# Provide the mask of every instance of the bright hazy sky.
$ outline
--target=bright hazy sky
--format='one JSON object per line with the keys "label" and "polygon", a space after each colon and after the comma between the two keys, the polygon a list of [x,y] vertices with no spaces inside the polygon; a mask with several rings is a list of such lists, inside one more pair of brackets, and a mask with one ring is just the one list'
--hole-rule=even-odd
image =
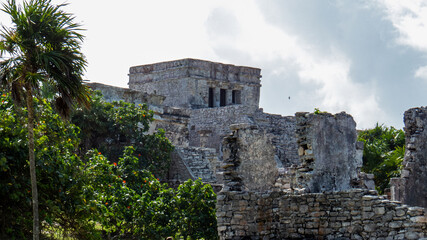
{"label": "bright hazy sky", "polygon": [[[312,111],[316,108],[333,113],[344,111],[353,115],[360,129],[373,127],[377,122],[398,127],[403,127],[403,112],[412,107],[427,105],[427,0],[271,0],[267,1],[247,0],[155,0],[150,1],[142,0],[70,0],[66,10],[76,15],[76,21],[84,25],[86,38],[83,49],[89,63],[85,77],[91,81],[123,87],[127,87],[129,66],[139,65],[184,58],[194,58],[245,66],[262,68],[261,106],[265,112],[289,115],[299,111]],[[9,19],[4,13],[0,13],[0,22],[9,26]],[[54,4],[64,2],[53,0]]]}

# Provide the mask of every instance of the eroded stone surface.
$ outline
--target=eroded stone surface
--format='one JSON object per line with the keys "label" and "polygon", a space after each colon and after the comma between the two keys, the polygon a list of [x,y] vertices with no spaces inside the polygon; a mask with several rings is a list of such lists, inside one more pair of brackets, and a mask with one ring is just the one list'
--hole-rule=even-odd
{"label": "eroded stone surface", "polygon": [[399,201],[412,206],[416,206],[427,207],[427,128],[427,107],[422,107],[420,108],[413,108],[406,111],[404,115],[406,146],[406,150],[403,164],[404,166],[400,178],[395,178],[391,180],[391,191],[392,199]]}
{"label": "eroded stone surface", "polygon": [[297,133],[299,148],[299,154],[301,163],[297,171],[297,180],[301,188],[305,188],[310,192],[339,191],[351,189],[352,182],[358,182],[358,174],[363,163],[356,158],[356,141],[357,137],[356,128],[356,124],[351,116],[345,113],[341,113],[334,115],[327,113],[316,114],[302,113],[297,113]]}
{"label": "eroded stone surface", "polygon": [[[276,187],[277,180],[272,188],[267,185],[273,182],[266,179],[264,185],[246,181],[252,173],[256,179],[260,172],[267,175],[275,174],[273,167],[274,150],[268,150],[271,145],[268,133],[248,124],[237,124],[232,126],[233,133],[223,140],[223,154],[224,188],[217,196],[217,212],[218,232],[221,239],[302,239],[421,239],[427,236],[426,209],[409,207],[400,203],[391,201],[382,196],[378,196],[376,190],[354,189],[351,183],[359,176],[360,159],[356,159],[356,150],[361,148],[356,142],[354,121],[349,115],[342,113],[336,115],[326,114],[315,115],[306,113],[297,114],[299,151],[301,162],[299,166],[291,167],[294,171],[282,173],[295,180],[289,182],[290,188]],[[242,171],[242,163],[258,162],[261,156],[265,165],[247,168]],[[328,187],[318,193],[314,193],[316,182]],[[331,166],[347,165],[347,169],[339,170]],[[364,181],[372,180],[372,175],[365,174]],[[312,192],[300,191],[295,187],[304,187]],[[325,176],[316,176],[323,172]],[[301,175],[301,168],[305,175]]]}
{"label": "eroded stone surface", "polygon": [[[131,67],[129,75],[129,88],[148,93],[166,96],[166,100],[162,103],[167,106],[190,108],[204,108],[209,106],[209,87],[213,90],[213,98],[211,103],[213,107],[218,107],[222,105],[243,104],[249,106],[257,107],[259,103],[260,74],[261,70],[256,68],[238,66],[194,59],[183,59],[174,61],[151,64]],[[221,88],[224,92],[223,100],[221,97]]]}
{"label": "eroded stone surface", "polygon": [[242,239],[246,237],[250,239],[422,239],[427,237],[426,209],[420,208],[413,210],[405,205],[392,202],[381,196],[371,195],[377,193],[366,190],[353,189],[348,191],[320,193],[291,194],[280,191],[261,192],[257,191],[221,191],[217,198],[217,210],[218,232],[221,239]]}
{"label": "eroded stone surface", "polygon": [[[223,161],[224,175],[229,176],[238,175],[239,179],[232,179],[231,189],[236,185],[243,186],[243,189],[250,190],[264,191],[272,188],[278,175],[278,170],[277,163],[274,158],[275,156],[275,150],[270,139],[263,129],[259,129],[255,126],[245,125],[233,126],[234,130],[232,135],[226,138],[223,145],[226,149],[223,153]],[[229,178],[226,178],[227,183],[230,185]]]}

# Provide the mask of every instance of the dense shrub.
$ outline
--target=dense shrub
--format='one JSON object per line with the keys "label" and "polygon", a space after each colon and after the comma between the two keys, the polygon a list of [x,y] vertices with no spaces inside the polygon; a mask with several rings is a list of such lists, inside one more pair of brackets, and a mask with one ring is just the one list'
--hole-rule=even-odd
{"label": "dense shrub", "polygon": [[[169,236],[197,239],[216,239],[215,195],[210,185],[205,185],[199,180],[186,182],[176,190],[169,188],[157,178],[167,170],[170,152],[174,149],[162,132],[153,134],[144,134],[152,117],[145,106],[136,106],[122,102],[110,104],[96,98],[94,108],[84,114],[82,109],[74,116],[86,123],[95,123],[98,116],[108,119],[108,124],[91,129],[92,133],[82,133],[76,125],[61,120],[46,100],[40,100],[36,103],[38,115],[36,122],[36,154],[42,233],[46,237],[53,230],[63,236],[67,235],[79,239],[163,239]],[[19,109],[11,103],[10,97],[5,93],[0,93],[0,179],[0,239],[31,239],[32,221],[30,183],[25,118],[25,108]],[[97,139],[99,145],[106,153],[93,149],[81,154],[83,148],[79,136],[90,146],[90,139]],[[100,128],[107,126],[118,128],[122,120],[126,127],[122,130],[112,130],[108,133]],[[113,136],[127,141],[117,141],[117,145],[101,142]],[[98,133],[106,134],[101,138],[91,138]],[[126,147],[124,143],[131,143],[135,146]],[[100,109],[105,109],[108,114],[102,113]],[[159,176],[153,175],[152,170]]]}
{"label": "dense shrub", "polygon": [[[80,174],[79,170],[83,164],[79,157],[74,153],[79,141],[77,135],[79,130],[76,126],[63,122],[46,101],[36,101],[38,115],[35,126],[35,147],[40,207],[40,221],[46,225],[54,222],[67,228],[80,229],[79,219],[84,218],[84,211],[85,205],[80,198],[83,182],[79,179]],[[31,197],[31,188],[29,172],[28,152],[25,122],[26,109],[19,109],[11,103],[10,95],[1,92],[0,119],[0,222],[1,239],[30,239],[32,226]]]}
{"label": "dense shrub", "polygon": [[392,127],[386,127],[377,123],[374,128],[360,131],[357,139],[364,142],[363,162],[363,166],[362,170],[368,173],[373,173],[376,186],[379,193],[383,194],[385,189],[389,187],[390,178],[400,176],[400,171],[402,167],[402,162],[404,157],[405,147],[405,136],[403,130],[399,130]]}
{"label": "dense shrub", "polygon": [[133,147],[126,147],[123,155],[118,162],[111,163],[99,152],[92,151],[86,166],[85,178],[89,180],[85,186],[85,191],[88,198],[92,197],[89,204],[95,211],[96,220],[101,226],[105,238],[134,239],[164,239],[169,236],[181,237],[195,239],[217,239],[215,209],[216,196],[210,185],[205,185],[199,180],[195,181],[189,180],[174,190],[163,184],[148,171],[139,167],[139,159],[135,156]]}
{"label": "dense shrub", "polygon": [[117,162],[124,150],[125,146],[134,146],[135,152],[139,159],[140,168],[149,169],[158,177],[164,177],[169,169],[170,161],[170,153],[174,148],[165,137],[163,131],[159,131],[154,134],[146,134],[149,128],[149,124],[153,119],[153,114],[148,109],[146,105],[138,105],[121,101],[109,103],[104,101],[101,94],[95,91],[92,95],[92,104],[90,109],[77,109],[73,114],[71,121],[81,129],[79,136],[81,140],[79,147],[81,153],[85,153],[91,149],[97,149],[112,162]]}

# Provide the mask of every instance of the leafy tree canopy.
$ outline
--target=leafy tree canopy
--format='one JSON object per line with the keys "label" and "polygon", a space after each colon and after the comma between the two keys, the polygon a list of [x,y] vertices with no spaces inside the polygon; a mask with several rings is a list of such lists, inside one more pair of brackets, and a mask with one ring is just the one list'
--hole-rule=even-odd
{"label": "leafy tree canopy", "polygon": [[379,193],[383,194],[385,189],[389,187],[390,178],[400,176],[400,172],[405,150],[405,136],[403,130],[397,129],[393,127],[385,127],[387,126],[376,124],[375,128],[359,131],[358,140],[364,142],[363,163],[362,171],[369,173],[373,173],[376,186]]}
{"label": "leafy tree canopy", "polygon": [[[205,185],[200,181],[187,181],[176,190],[166,187],[149,169],[156,169],[157,165],[146,163],[148,161],[168,162],[169,155],[173,148],[168,140],[161,133],[144,135],[144,121],[151,122],[151,113],[147,111],[145,106],[135,106],[131,104],[120,103],[108,104],[95,97],[94,106],[91,111],[78,110],[75,116],[79,116],[86,121],[93,122],[98,116],[92,111],[107,108],[107,114],[101,113],[112,124],[122,120],[125,126],[134,126],[134,121],[139,121],[137,115],[144,119],[140,125],[143,131],[122,132],[116,129],[104,138],[123,135],[135,146],[127,146],[118,140],[116,150],[121,152],[110,159],[101,151],[93,149],[83,153],[81,146],[88,134],[72,123],[62,121],[49,102],[45,100],[37,101],[36,107],[39,114],[35,124],[36,144],[37,176],[39,180],[40,196],[40,216],[43,237],[53,237],[53,229],[62,236],[69,236],[75,239],[163,239],[169,236],[197,239],[217,239],[215,208],[216,196],[210,185]],[[11,103],[10,93],[0,92],[0,153],[0,239],[29,239],[31,234],[31,205],[30,180],[28,175],[27,144],[25,122],[25,108],[19,108]],[[146,147],[142,145],[150,141]],[[81,144],[79,137],[83,137]]]}

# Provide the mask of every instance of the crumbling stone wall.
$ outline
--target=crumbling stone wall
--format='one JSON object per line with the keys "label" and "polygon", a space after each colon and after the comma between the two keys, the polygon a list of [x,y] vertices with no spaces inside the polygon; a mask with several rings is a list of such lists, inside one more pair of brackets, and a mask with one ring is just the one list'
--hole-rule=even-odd
{"label": "crumbling stone wall", "polygon": [[167,177],[168,182],[177,183],[178,186],[181,182],[182,182],[190,179],[195,180],[196,178],[187,163],[187,161],[184,161],[182,156],[177,148],[174,148],[176,149],[172,152],[171,157],[170,169],[168,173],[168,179]]}
{"label": "crumbling stone wall", "polygon": [[[189,179],[196,179],[201,178],[205,182],[210,182],[214,183],[217,182],[216,176],[216,172],[219,165],[216,149],[193,147],[176,147],[174,151],[173,166],[178,167],[176,168],[171,167],[170,178],[176,180],[185,181]],[[180,164],[184,165],[186,169],[183,171],[181,170],[182,166],[177,165]],[[181,172],[188,172],[188,174],[180,176]]]}
{"label": "crumbling stone wall", "polygon": [[356,159],[356,142],[357,138],[356,127],[356,123],[351,116],[343,112],[335,115],[327,113],[314,114],[312,113],[296,113],[297,123],[298,152],[300,157],[301,163],[297,169],[296,176],[299,188],[304,188],[309,192],[340,191],[352,188],[352,182],[358,183],[358,174],[362,166],[362,159]]}
{"label": "crumbling stone wall", "polygon": [[259,129],[255,126],[247,124],[237,124],[232,126],[233,134],[224,139],[223,146],[223,162],[224,173],[223,171],[224,181],[229,183],[225,186],[234,189],[257,190],[261,191],[271,189],[275,182],[278,175],[277,163],[274,158],[275,154],[275,151],[270,138],[266,135],[264,130]]}
{"label": "crumbling stone wall", "polygon": [[264,113],[260,108],[253,116],[254,122],[258,127],[264,129],[271,138],[271,140],[276,150],[276,156],[279,161],[281,165],[280,168],[286,169],[295,164],[299,164],[298,149],[296,134],[296,120],[295,116],[283,116],[275,114]]}
{"label": "crumbling stone wall", "polygon": [[116,87],[99,83],[84,83],[88,86],[94,90],[98,90],[102,92],[105,101],[110,102],[124,100],[122,101],[138,104],[142,104],[144,103],[148,105],[154,106],[158,106],[162,105],[165,98],[164,96],[153,94],[147,94],[147,93],[127,88]]}
{"label": "crumbling stone wall", "polygon": [[254,109],[250,107],[242,105],[235,105],[233,106],[229,106],[217,108],[211,108],[193,109],[191,112],[190,120],[188,125],[190,146],[197,146],[219,149],[222,139],[230,133],[229,125],[236,123],[246,123],[253,124],[253,120],[249,117],[254,111]]}
{"label": "crumbling stone wall", "polygon": [[306,239],[421,239],[427,237],[427,213],[425,208],[411,207],[387,200],[367,190],[354,189],[348,191],[320,193],[308,193],[295,195],[280,191],[259,192],[255,191],[220,191],[217,196],[217,212],[218,232],[221,239]]}
{"label": "crumbling stone wall", "polygon": [[391,181],[391,191],[392,199],[399,201],[412,206],[416,206],[427,207],[427,128],[427,108],[425,107],[408,109],[404,114],[406,145],[406,150],[403,164],[404,166],[400,178],[393,178]]}
{"label": "crumbling stone wall", "polygon": [[239,105],[231,106],[217,108],[211,108],[195,109],[191,110],[191,114],[189,124],[189,141],[191,146],[198,146],[219,149],[222,139],[230,133],[230,125],[240,123],[244,123],[257,126],[259,128],[264,130],[269,136],[273,145],[275,146],[276,156],[280,164],[277,166],[280,168],[285,168],[289,167],[293,164],[299,163],[298,153],[297,152],[298,147],[296,139],[296,124],[295,117],[291,116],[286,117],[284,116],[265,113],[261,110],[249,106]]}
{"label": "crumbling stone wall", "polygon": [[189,109],[185,109],[169,107],[156,107],[150,106],[150,110],[154,111],[154,121],[150,124],[150,128],[148,132],[150,134],[161,129],[165,130],[165,135],[171,142],[175,146],[183,146],[181,147],[189,146],[189,141],[190,137],[189,135],[188,124],[190,120],[191,111]]}
{"label": "crumbling stone wall", "polygon": [[[349,183],[354,175],[352,171],[347,171],[344,176],[340,176],[334,171],[324,171],[334,177],[317,178],[319,182],[335,180],[329,183],[333,186],[344,186],[349,188],[336,191],[333,187],[328,191],[320,193],[305,193],[292,188],[287,191],[273,187],[278,183],[268,178],[264,179],[265,184],[259,184],[255,181],[245,181],[250,174],[272,176],[277,176],[274,164],[274,152],[271,148],[271,143],[265,131],[253,126],[243,124],[232,126],[234,132],[223,140],[223,170],[224,188],[217,196],[216,212],[220,239],[419,239],[427,237],[427,213],[425,208],[409,207],[397,202],[392,202],[381,196],[377,196],[376,191],[359,189],[352,189]],[[329,157],[338,159],[327,159],[333,164],[340,164],[340,159],[345,163],[351,159],[356,148],[356,139],[339,131],[353,125],[351,117],[344,113],[333,116],[328,114],[316,116],[298,114],[302,119],[297,118],[297,122],[304,122],[305,130],[299,132],[299,140],[306,139],[305,143],[301,141],[298,143],[310,145],[303,151],[310,150],[309,155],[313,162],[311,174],[315,174],[317,152],[326,152]],[[313,136],[327,136],[321,133],[321,129],[329,133],[332,127],[336,130],[334,137],[342,141],[346,139],[345,143],[327,142],[334,145],[328,146],[329,150],[325,150],[325,146],[317,147]],[[257,166],[240,171],[243,164],[257,162]],[[306,183],[309,188],[313,177],[309,177],[310,181],[295,182],[297,186]],[[307,155],[301,153],[301,164],[306,165]],[[348,154],[337,154],[337,151],[348,151]],[[264,152],[263,159],[259,162],[260,152]],[[300,169],[301,165],[295,168]]]}

